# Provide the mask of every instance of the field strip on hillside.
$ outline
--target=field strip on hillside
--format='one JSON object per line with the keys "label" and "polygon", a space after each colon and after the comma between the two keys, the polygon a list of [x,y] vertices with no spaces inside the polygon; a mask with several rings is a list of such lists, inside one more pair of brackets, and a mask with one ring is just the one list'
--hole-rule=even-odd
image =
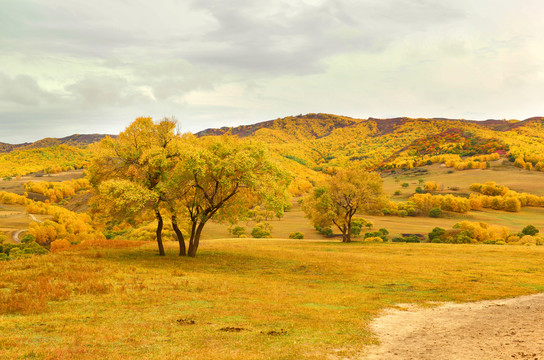
{"label": "field strip on hillside", "polygon": [[446,303],[438,307],[423,309],[413,305],[400,305],[395,309],[388,309],[370,325],[378,337],[381,344],[370,347],[366,360],[389,359],[447,360],[456,359],[470,360],[523,359],[544,359],[544,293],[505,299],[460,304],[454,303]]}

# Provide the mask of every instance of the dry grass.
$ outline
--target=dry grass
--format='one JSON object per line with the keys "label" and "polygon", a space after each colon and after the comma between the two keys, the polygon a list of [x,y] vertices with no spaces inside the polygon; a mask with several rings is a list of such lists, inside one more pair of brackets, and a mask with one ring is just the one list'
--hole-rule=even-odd
{"label": "dry grass", "polygon": [[109,249],[114,249],[131,248],[141,246],[147,242],[129,240],[119,239],[109,239],[111,240],[103,239],[93,239],[91,240],[86,240],[81,243],[76,245],[75,248],[79,250],[92,249],[102,248]]}
{"label": "dry grass", "polygon": [[205,240],[196,259],[176,257],[175,243],[167,243],[167,258],[156,257],[155,243],[136,248],[72,251],[2,263],[0,287],[2,314],[0,318],[0,358],[70,359],[141,359],[325,359],[331,355],[348,358],[360,355],[366,345],[375,341],[367,327],[370,320],[380,309],[398,303],[440,301],[469,301],[520,295],[544,290],[542,284],[544,247],[420,244],[342,244],[338,242],[240,239]]}
{"label": "dry grass", "polygon": [[74,171],[63,172],[55,174],[47,174],[42,176],[28,175],[23,176],[18,179],[17,178],[13,178],[9,180],[5,180],[0,178],[0,191],[3,191],[15,193],[21,195],[24,193],[24,184],[29,181],[38,182],[43,181],[56,182],[60,182],[69,180],[82,178],[84,175],[84,170],[72,170]]}
{"label": "dry grass", "polygon": [[[544,195],[544,188],[542,184],[544,181],[544,172],[522,170],[512,165],[502,166],[502,159],[493,163],[491,169],[485,170],[467,170],[461,171],[455,170],[449,174],[452,169],[441,166],[437,164],[421,167],[430,171],[423,175],[404,175],[401,173],[397,175],[399,182],[395,182],[395,176],[387,176],[384,182],[384,186],[388,193],[393,194],[396,190],[400,190],[403,196],[393,198],[405,200],[411,195],[419,184],[418,179],[422,178],[426,181],[434,181],[443,184],[445,188],[458,187],[458,193],[465,193],[469,192],[468,188],[473,183],[483,183],[489,181],[494,181],[501,185],[505,185],[516,191],[533,193],[540,196]],[[399,185],[405,182],[409,183],[409,189],[404,189]]]}

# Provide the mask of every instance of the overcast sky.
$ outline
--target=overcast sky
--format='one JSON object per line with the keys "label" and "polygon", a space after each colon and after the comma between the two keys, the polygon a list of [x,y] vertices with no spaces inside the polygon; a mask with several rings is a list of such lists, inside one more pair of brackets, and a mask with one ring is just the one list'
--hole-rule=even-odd
{"label": "overcast sky", "polygon": [[290,115],[323,112],[362,118],[407,116],[477,119],[521,119],[544,114],[544,1],[538,0],[251,0],[140,1],[136,0],[0,0],[0,142],[18,143],[47,137],[61,137],[77,133],[119,133],[138,116],[176,116],[183,131],[198,131],[206,128],[248,124]]}

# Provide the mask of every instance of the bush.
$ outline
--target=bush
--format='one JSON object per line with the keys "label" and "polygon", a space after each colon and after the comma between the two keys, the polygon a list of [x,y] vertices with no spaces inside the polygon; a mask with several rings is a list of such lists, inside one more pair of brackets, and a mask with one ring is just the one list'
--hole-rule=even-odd
{"label": "bush", "polygon": [[429,211],[429,216],[434,218],[438,218],[441,217],[442,213],[442,211],[440,207],[435,207]]}
{"label": "bush", "polygon": [[289,235],[290,240],[291,239],[304,239],[304,234],[300,232],[294,232]]}
{"label": "bush", "polygon": [[401,191],[400,190],[396,190],[394,193],[395,196],[401,195]]}
{"label": "bush", "polygon": [[34,242],[35,240],[34,236],[30,234],[25,234],[22,239],[21,242],[21,243],[28,244]]}
{"label": "bush", "polygon": [[477,241],[472,239],[472,234],[469,232],[465,230],[466,231],[463,231],[457,235],[456,235],[454,239],[454,243],[463,244],[477,242]]}
{"label": "bush", "polygon": [[406,183],[402,183],[401,185],[404,189],[405,188],[409,187],[409,184],[405,182]]}
{"label": "bush", "polygon": [[524,235],[528,235],[533,236],[540,232],[539,231],[536,227],[532,225],[528,225],[522,229],[522,234]]}
{"label": "bush", "polygon": [[51,252],[55,252],[65,250],[70,248],[70,243],[65,239],[59,239],[52,242],[51,241],[50,250]]}
{"label": "bush", "polygon": [[269,223],[265,222],[263,222],[256,224],[256,225],[252,230],[251,234],[253,238],[269,238],[271,237],[271,233],[272,227]]}
{"label": "bush", "polygon": [[385,240],[381,237],[375,236],[373,237],[367,237],[363,240],[366,242],[383,242],[388,240]]}
{"label": "bush", "polygon": [[365,221],[360,219],[357,219],[352,221],[350,230],[350,234],[356,236],[360,235],[361,231],[363,227],[366,223]]}
{"label": "bush", "polygon": [[410,235],[412,236],[404,237],[405,241],[405,242],[410,243],[420,243],[420,239],[419,237],[415,235]]}
{"label": "bush", "polygon": [[525,235],[520,239],[520,243],[524,245],[530,244],[535,245],[536,245],[536,238],[530,235]]}
{"label": "bush", "polygon": [[388,241],[388,237],[386,236],[390,233],[387,230],[382,228],[377,231],[373,232],[368,232],[364,234],[364,238],[366,242],[368,238],[371,238],[378,237],[382,239],[382,241]]}
{"label": "bush", "polygon": [[511,235],[506,239],[506,243],[515,243],[519,242],[521,238],[519,236],[515,235]]}
{"label": "bush", "polygon": [[412,236],[402,237],[396,237],[392,239],[392,242],[398,242],[415,243],[419,243],[420,241],[419,237],[415,235],[410,235]]}
{"label": "bush", "polygon": [[30,237],[26,237],[26,242],[22,242],[19,244],[2,244],[2,240],[3,236],[0,236],[0,260],[7,260],[25,257],[29,257],[32,255],[39,255],[47,253],[47,250],[38,244],[34,241],[30,241]]}
{"label": "bush", "polygon": [[324,228],[319,227],[315,227],[316,230],[322,235],[327,237],[331,237],[333,236],[333,232],[332,228],[328,227]]}
{"label": "bush", "polygon": [[446,233],[446,230],[442,228],[438,227],[435,227],[428,235],[430,241],[433,242],[442,242],[440,238],[440,237]]}

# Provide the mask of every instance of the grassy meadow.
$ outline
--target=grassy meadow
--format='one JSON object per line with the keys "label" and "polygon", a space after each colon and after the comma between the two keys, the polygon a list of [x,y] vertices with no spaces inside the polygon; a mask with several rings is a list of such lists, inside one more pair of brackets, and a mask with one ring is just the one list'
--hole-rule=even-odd
{"label": "grassy meadow", "polygon": [[[81,244],[64,251],[23,259],[0,262],[0,359],[337,359],[360,358],[368,345],[378,342],[369,329],[369,322],[384,309],[408,302],[431,307],[435,302],[450,301],[463,302],[516,296],[544,291],[544,246],[522,246],[383,243],[341,243],[339,238],[326,239],[317,233],[293,198],[293,208],[280,220],[271,220],[273,239],[231,239],[225,224],[211,222],[206,226],[197,258],[177,257],[177,242],[166,241],[167,257],[158,257],[155,242],[134,242],[129,239],[98,241],[92,246]],[[444,183],[444,193],[468,193],[468,187],[475,182],[495,181],[516,190],[544,195],[544,173],[524,171],[497,163],[491,170],[450,171],[438,165],[426,166],[429,171],[423,175],[406,172],[383,178],[387,193],[402,192],[392,200],[406,200],[419,184],[419,178]],[[446,213],[442,218],[378,216],[363,216],[374,223],[374,229],[387,228],[393,237],[403,233],[425,234],[437,226],[448,228],[460,220],[480,221],[507,226],[514,232],[531,223],[544,232],[544,208],[525,208],[518,213],[490,210],[470,212],[466,214]],[[29,219],[22,207],[7,205],[0,208],[0,229],[7,233],[28,226]],[[14,180],[0,182],[1,190],[18,192],[22,186]],[[287,240],[289,234],[296,231],[304,232],[305,240]],[[240,222],[250,232],[254,222]],[[61,178],[80,177],[82,173],[74,172]],[[400,188],[403,182],[409,182],[409,188]]]}
{"label": "grassy meadow", "polygon": [[368,327],[369,322],[383,308],[406,302],[423,304],[436,301],[472,301],[529,294],[544,290],[544,248],[521,246],[365,243],[346,244],[318,240],[248,239],[205,240],[197,258],[178,258],[174,242],[169,242],[167,257],[157,257],[154,244],[149,243],[139,247],[124,247],[126,243],[119,241],[111,243],[108,248],[79,249],[33,258],[1,263],[0,308],[3,314],[0,318],[0,357],[8,359],[93,359],[97,358],[118,359],[303,359],[349,358],[361,355],[367,345],[376,342]]}

